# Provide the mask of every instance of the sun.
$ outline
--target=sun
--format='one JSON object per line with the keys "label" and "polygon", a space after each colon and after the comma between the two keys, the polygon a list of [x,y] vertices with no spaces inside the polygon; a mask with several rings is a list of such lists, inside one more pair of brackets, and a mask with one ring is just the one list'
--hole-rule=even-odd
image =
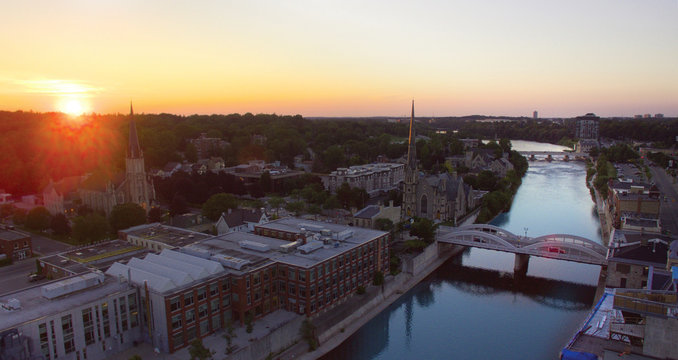
{"label": "sun", "polygon": [[79,116],[87,111],[86,106],[81,99],[73,98],[67,98],[69,99],[64,99],[61,103],[59,107],[61,112],[65,113],[72,116]]}

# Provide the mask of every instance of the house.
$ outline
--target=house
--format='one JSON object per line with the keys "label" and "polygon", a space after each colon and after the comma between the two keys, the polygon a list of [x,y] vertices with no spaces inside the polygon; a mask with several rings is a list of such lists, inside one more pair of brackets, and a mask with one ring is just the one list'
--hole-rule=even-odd
{"label": "house", "polygon": [[24,259],[32,256],[32,244],[30,235],[18,231],[10,230],[0,229],[0,257],[4,256],[15,261]]}
{"label": "house", "polygon": [[239,231],[254,231],[254,226],[268,222],[269,220],[265,212],[261,209],[229,209],[227,213],[222,213],[215,225],[218,235]]}
{"label": "house", "polygon": [[369,205],[357,212],[353,216],[353,222],[355,226],[369,228],[376,228],[376,219],[389,219],[394,225],[400,221],[401,207],[399,206],[393,206],[393,201],[390,201],[388,206],[378,205]]}
{"label": "house", "polygon": [[[670,244],[674,239],[664,236],[623,231],[619,234],[616,234],[617,240],[611,245],[608,260],[606,286],[616,288],[648,289],[650,286],[663,287],[672,276],[667,269],[669,256]],[[661,284],[657,283],[658,278],[664,279]]]}
{"label": "house", "polygon": [[164,167],[160,176],[164,178],[167,178],[172,176],[175,172],[179,171],[182,167],[181,163],[175,162],[168,162]]}

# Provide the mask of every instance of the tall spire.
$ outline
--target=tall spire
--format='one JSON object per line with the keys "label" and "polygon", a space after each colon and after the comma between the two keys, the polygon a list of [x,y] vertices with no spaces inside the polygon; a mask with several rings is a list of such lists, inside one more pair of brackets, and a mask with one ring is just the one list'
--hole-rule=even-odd
{"label": "tall spire", "polygon": [[133,115],[133,111],[132,102],[130,102],[130,126],[129,133],[128,154],[128,158],[142,158],[142,153],[140,147]]}
{"label": "tall spire", "polygon": [[409,135],[408,144],[408,151],[407,164],[408,168],[412,169],[416,169],[416,138],[414,126],[415,125],[414,108],[414,100],[412,100],[412,109],[411,114]]}

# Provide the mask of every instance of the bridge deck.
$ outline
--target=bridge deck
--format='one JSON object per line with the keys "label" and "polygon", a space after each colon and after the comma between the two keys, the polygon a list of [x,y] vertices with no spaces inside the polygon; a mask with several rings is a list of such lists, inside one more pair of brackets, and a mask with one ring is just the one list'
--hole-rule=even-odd
{"label": "bridge deck", "polygon": [[490,225],[476,224],[477,225],[464,226],[456,228],[441,228],[436,241],[452,244],[527,255],[598,265],[607,265],[607,248],[590,240],[573,235],[561,234],[555,234],[534,238],[517,236],[505,230]]}

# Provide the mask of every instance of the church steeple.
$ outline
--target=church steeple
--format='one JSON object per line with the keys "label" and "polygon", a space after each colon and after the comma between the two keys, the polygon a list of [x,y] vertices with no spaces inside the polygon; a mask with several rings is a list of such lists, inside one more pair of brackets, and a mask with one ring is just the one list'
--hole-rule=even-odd
{"label": "church steeple", "polygon": [[134,158],[132,159],[142,158],[142,153],[140,147],[133,115],[133,109],[131,101],[130,104],[130,124],[129,133],[128,154],[128,158]]}
{"label": "church steeple", "polygon": [[412,170],[416,170],[416,138],[414,124],[415,126],[414,115],[414,100],[412,100],[412,106],[410,124],[408,144],[407,167]]}

